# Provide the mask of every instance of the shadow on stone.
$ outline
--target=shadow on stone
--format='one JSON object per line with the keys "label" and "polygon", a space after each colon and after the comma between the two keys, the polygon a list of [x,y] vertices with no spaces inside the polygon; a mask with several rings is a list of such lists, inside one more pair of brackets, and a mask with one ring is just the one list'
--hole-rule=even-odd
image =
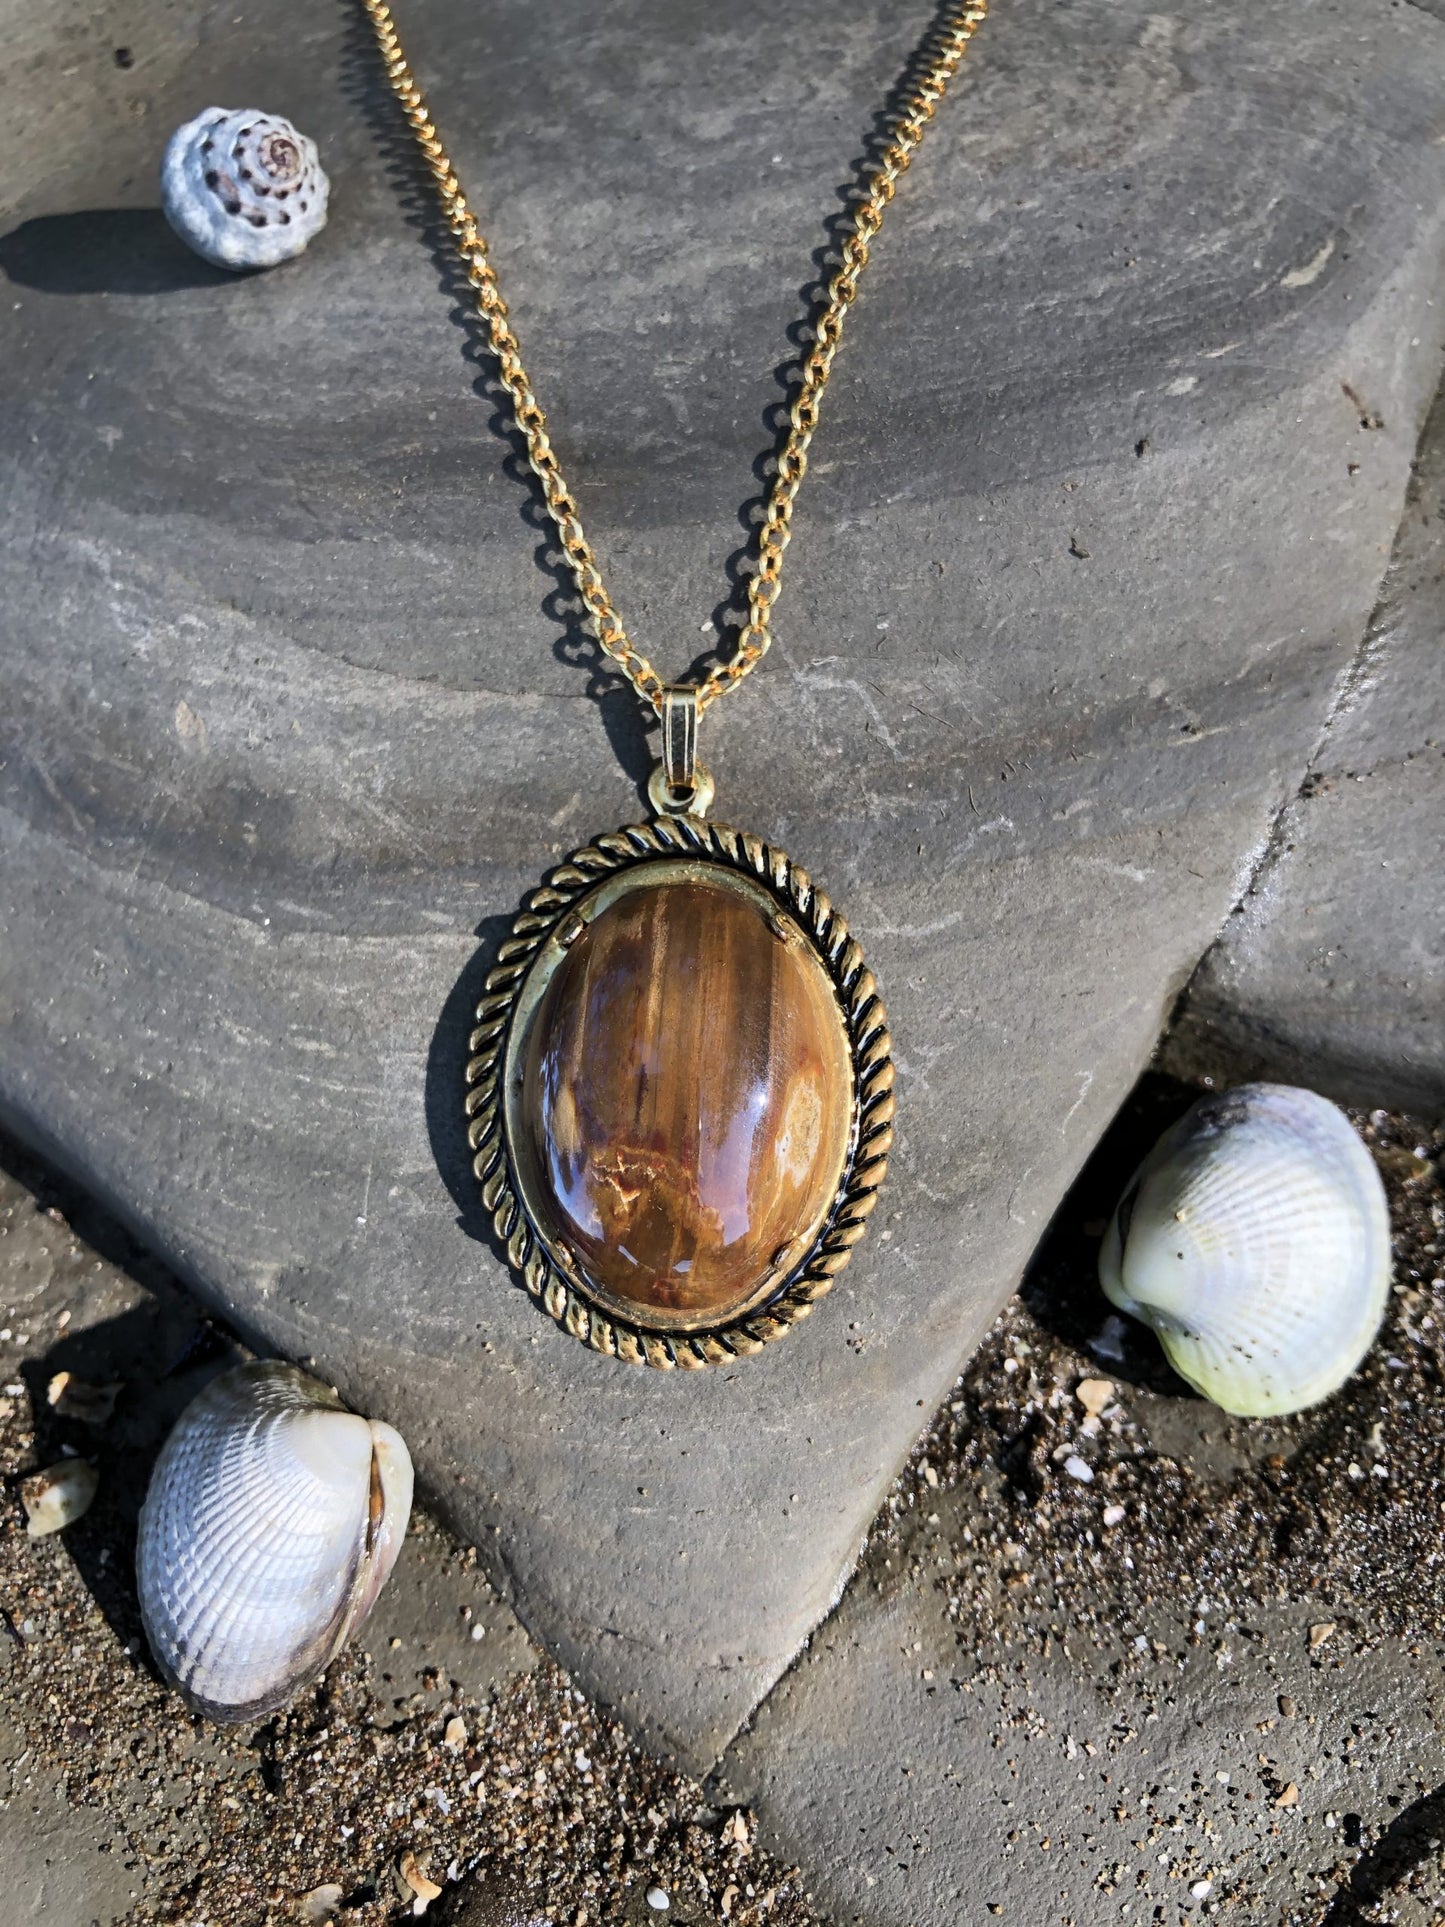
{"label": "shadow on stone", "polygon": [[472,1166],[472,1153],[467,1137],[468,1121],[464,1107],[464,1074],[476,1009],[501,944],[512,926],[511,914],[485,918],[475,931],[480,943],[447,998],[434,1031],[428,1053],[424,1103],[430,1146],[439,1172],[458,1211],[457,1223],[467,1236],[487,1246],[505,1265],[505,1251],[483,1206]]}
{"label": "shadow on stone", "polygon": [[97,209],[32,218],[0,238],[0,267],[11,282],[52,294],[104,293],[157,295],[188,288],[216,286],[246,278],[209,265],[191,252],[171,230],[159,208]]}
{"label": "shadow on stone", "polygon": [[[244,1356],[238,1342],[220,1323],[207,1316],[163,1264],[141,1246],[105,1205],[8,1134],[0,1133],[0,1168],[30,1192],[36,1211],[65,1226],[82,1247],[131,1279],[144,1295],[113,1317],[60,1334],[44,1354],[19,1366],[33,1414],[36,1466],[48,1466],[70,1455],[88,1458],[101,1474],[91,1509],[63,1533],[66,1548],[98,1607],[121,1643],[145,1655],[134,1580],[134,1550],[138,1515],[154,1459],[180,1412],[210,1378]],[[115,1405],[102,1424],[90,1424],[50,1402],[50,1387],[61,1372],[86,1385],[116,1387]]]}
{"label": "shadow on stone", "polygon": [[836,190],[837,208],[823,221],[824,241],[811,254],[814,277],[797,290],[804,313],[786,329],[790,352],[772,370],[781,397],[764,409],[763,426],[770,443],[751,465],[755,491],[740,507],[737,519],[744,536],[724,562],[726,590],[710,614],[715,640],[693,658],[684,674],[687,681],[701,681],[718,663],[734,654],[748,615],[748,585],[756,573],[757,534],[765,515],[768,495],[791,424],[792,410],[804,380],[807,358],[818,338],[834,275],[842,264],[844,246],[854,233],[858,209],[868,197],[870,178],[884,159],[896,121],[916,96],[947,38],[956,7],[951,0],[940,0],[921,38],[872,120],[845,183]]}
{"label": "shadow on stone", "polygon": [[500,380],[488,331],[431,184],[424,175],[414,138],[384,77],[372,32],[360,14],[348,22],[341,72],[341,89],[371,131],[403,219],[421,238],[431,257],[440,289],[450,302],[450,318],[464,338],[463,353],[476,371],[472,389],[491,409],[489,429],[506,448],[502,469],[518,491],[519,516],[535,538],[534,562],[550,585],[541,605],[561,632],[552,647],[557,660],[588,672],[587,693],[599,706],[604,729],[620,764],[642,793],[656,758],[649,745],[650,713],[643,713],[628,683],[584,624],[585,611],[549,512],[539,496],[525,441],[516,425],[512,397]]}
{"label": "shadow on stone", "polygon": [[1172,1370],[1151,1331],[1133,1319],[1121,1319],[1097,1282],[1098,1253],[1102,1236],[1128,1180],[1161,1134],[1201,1096],[1197,1088],[1151,1072],[1139,1081],[1059,1207],[1019,1290],[1030,1313],[1058,1339],[1097,1358],[1102,1374],[1171,1397],[1194,1399],[1199,1396]]}
{"label": "shadow on stone", "polygon": [[[1437,1863],[1437,1875],[1445,1865],[1442,1842],[1445,1831],[1445,1786],[1415,1800],[1391,1822],[1374,1846],[1364,1852],[1320,1921],[1320,1927],[1366,1927],[1383,1918],[1398,1918],[1393,1911],[1387,1917],[1376,1910],[1391,1897],[1403,1897],[1399,1891],[1432,1859]],[[1347,1830],[1352,1820],[1358,1831],[1358,1816],[1346,1815]]]}

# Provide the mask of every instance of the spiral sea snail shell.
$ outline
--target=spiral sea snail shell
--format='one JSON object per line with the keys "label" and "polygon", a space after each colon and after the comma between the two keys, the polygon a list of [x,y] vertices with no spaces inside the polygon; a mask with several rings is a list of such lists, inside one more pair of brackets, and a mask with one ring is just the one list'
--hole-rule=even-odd
{"label": "spiral sea snail shell", "polygon": [[220,1375],[183,1411],[157,1461],[140,1516],[136,1574],[143,1624],[159,1669],[196,1710],[224,1724],[248,1721],[275,1710],[320,1675],[369,1612],[396,1561],[409,1519],[413,1478],[408,1448],[392,1427],[348,1412],[331,1390],[289,1364],[256,1361]]}
{"label": "spiral sea snail shell", "polygon": [[1163,1135],[1127,1187],[1104,1239],[1099,1264],[1101,1285],[1113,1304],[1152,1326],[1177,1372],[1219,1407],[1239,1416],[1279,1415],[1304,1409],[1332,1393],[1359,1365],[1383,1321],[1391,1275],[1391,1239],[1384,1189],[1373,1159],[1346,1116],[1324,1097],[1303,1088],[1257,1082],[1205,1097]]}
{"label": "spiral sea snail shell", "polygon": [[167,146],[161,168],[162,205],[171,227],[195,252],[219,267],[236,271],[270,267],[300,254],[326,223],[329,186],[314,143],[283,118],[258,111],[210,108],[176,130]]}

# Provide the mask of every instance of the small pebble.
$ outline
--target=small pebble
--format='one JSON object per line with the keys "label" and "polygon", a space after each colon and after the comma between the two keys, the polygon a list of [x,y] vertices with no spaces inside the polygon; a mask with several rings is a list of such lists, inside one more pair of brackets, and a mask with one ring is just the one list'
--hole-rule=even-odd
{"label": "small pebble", "polygon": [[1122,1363],[1124,1358],[1123,1343],[1126,1328],[1122,1319],[1112,1314],[1105,1321],[1098,1334],[1089,1340],[1087,1348],[1096,1357],[1110,1363]]}
{"label": "small pebble", "polygon": [[439,1897],[443,1890],[442,1885],[431,1878],[420,1868],[414,1854],[409,1850],[401,1855],[397,1865],[399,1884],[413,1899],[413,1912],[417,1914],[423,1913],[433,1900]]}
{"label": "small pebble", "polygon": [[1191,1885],[1190,1892],[1193,1898],[1201,1901],[1207,1898],[1212,1891],[1213,1883],[1210,1878],[1202,1878]]}
{"label": "small pebble", "polygon": [[647,1890],[646,1899],[648,1906],[655,1911],[661,1912],[669,1910],[670,1905],[670,1897],[666,1890],[654,1885]]}
{"label": "small pebble", "polygon": [[1092,1483],[1094,1476],[1092,1469],[1078,1454],[1071,1454],[1064,1461],[1064,1471],[1072,1478],[1084,1484]]}
{"label": "small pebble", "polygon": [[1090,1417],[1096,1417],[1103,1413],[1114,1397],[1114,1385],[1111,1380],[1100,1378],[1085,1378],[1076,1388],[1075,1395],[1079,1403]]}
{"label": "small pebble", "polygon": [[1294,1699],[1288,1694],[1280,1694],[1277,1701],[1278,1710],[1281,1716],[1287,1719],[1295,1718],[1297,1711],[1297,1705]]}
{"label": "small pebble", "polygon": [[97,1428],[106,1425],[112,1417],[117,1397],[122,1388],[121,1383],[91,1384],[77,1378],[67,1370],[52,1375],[47,1387],[47,1401],[60,1417],[73,1419]]}
{"label": "small pebble", "polygon": [[744,1847],[749,1846],[749,1831],[746,1815],[742,1809],[737,1809],[723,1826],[722,1838],[729,1843]]}
{"label": "small pebble", "polygon": [[1327,1641],[1336,1630],[1335,1622],[1320,1622],[1310,1626],[1308,1640],[1310,1650],[1315,1651]]}
{"label": "small pebble", "polygon": [[1114,1527],[1121,1523],[1126,1515],[1126,1509],[1124,1505],[1116,1503],[1104,1506],[1102,1517],[1102,1522],[1105,1527]]}
{"label": "small pebble", "polygon": [[1295,1808],[1298,1804],[1300,1795],[1297,1783],[1291,1782],[1284,1789],[1275,1801],[1275,1805],[1280,1808]]}

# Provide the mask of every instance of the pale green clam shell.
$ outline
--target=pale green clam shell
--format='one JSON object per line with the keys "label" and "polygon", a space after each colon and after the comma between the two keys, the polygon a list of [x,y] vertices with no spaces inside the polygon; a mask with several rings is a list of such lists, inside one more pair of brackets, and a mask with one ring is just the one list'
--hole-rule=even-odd
{"label": "pale green clam shell", "polygon": [[393,1428],[346,1411],[331,1390],[290,1365],[260,1361],[219,1376],[185,1409],[161,1452],[142,1508],[137,1549],[137,1578],[143,1621],[158,1667],[198,1711],[227,1724],[258,1718],[280,1706],[320,1674],[371,1608],[397,1557],[409,1520],[413,1479],[408,1449]]}
{"label": "pale green clam shell", "polygon": [[1103,1242],[1099,1265],[1102,1288],[1116,1307],[1152,1325],[1176,1371],[1212,1402],[1239,1416],[1267,1416],[1298,1411],[1328,1396],[1358,1367],[1383,1321],[1391,1277],[1390,1227],[1383,1188],[1375,1163],[1345,1114],[1308,1089],[1260,1082],[1205,1097],[1164,1134],[1126,1189]]}

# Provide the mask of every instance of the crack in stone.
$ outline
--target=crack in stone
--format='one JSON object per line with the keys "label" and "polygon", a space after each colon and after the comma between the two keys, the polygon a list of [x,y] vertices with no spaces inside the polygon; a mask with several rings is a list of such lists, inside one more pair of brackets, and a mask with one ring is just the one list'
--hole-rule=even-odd
{"label": "crack in stone", "polygon": [[[1244,884],[1210,944],[1202,952],[1174,1004],[1162,1036],[1167,1036],[1187,1003],[1200,976],[1225,939],[1231,924],[1255,895],[1277,859],[1288,850],[1291,832],[1301,805],[1307,803],[1334,727],[1364,688],[1379,656],[1387,625],[1385,593],[1405,523],[1418,501],[1418,471],[1423,445],[1445,391],[1444,380],[1424,409],[1388,559],[1382,569],[1371,610],[1359,643],[1339,675],[1297,784],[1282,800],[1258,846]],[[1439,0],[1441,18],[1445,20],[1445,0]]]}

